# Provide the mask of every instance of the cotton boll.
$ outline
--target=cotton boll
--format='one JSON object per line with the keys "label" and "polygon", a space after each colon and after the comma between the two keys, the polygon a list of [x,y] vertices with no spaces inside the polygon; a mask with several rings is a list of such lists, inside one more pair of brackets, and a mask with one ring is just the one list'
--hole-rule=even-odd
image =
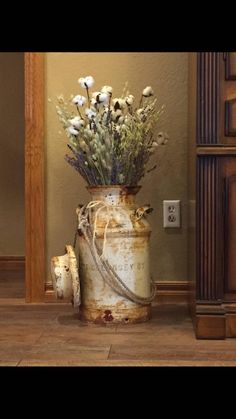
{"label": "cotton boll", "polygon": [[97,98],[100,93],[99,91],[97,92],[98,91],[92,93],[92,98],[96,99],[97,101]]}
{"label": "cotton boll", "polygon": [[115,110],[117,111],[112,111],[111,116],[112,116],[112,120],[115,121],[122,115],[122,111],[119,109]]}
{"label": "cotton boll", "polygon": [[72,102],[77,105],[79,106],[83,106],[85,103],[86,102],[86,98],[85,97],[80,95],[76,95],[73,99]]}
{"label": "cotton boll", "polygon": [[83,119],[78,116],[74,117],[74,118],[69,120],[70,123],[72,123],[70,124],[74,126],[74,128],[78,129],[78,130],[85,125],[85,123]]}
{"label": "cotton boll", "polygon": [[107,93],[111,95],[113,90],[114,89],[110,86],[103,86],[101,90],[101,93]]}
{"label": "cotton boll", "polygon": [[145,97],[149,97],[153,95],[154,93],[154,92],[151,86],[148,86],[143,90],[142,95]]}
{"label": "cotton boll", "polygon": [[77,130],[72,126],[71,125],[68,129],[68,132],[73,135],[76,136],[79,134],[79,131]]}
{"label": "cotton boll", "polygon": [[94,78],[92,76],[89,76],[85,77],[85,82],[88,88],[92,87],[94,83]]}
{"label": "cotton boll", "polygon": [[94,80],[92,76],[88,76],[83,78],[84,77],[79,78],[78,82],[81,86],[83,88],[89,88],[93,86],[94,82]]}
{"label": "cotton boll", "polygon": [[96,111],[88,108],[86,108],[85,113],[90,120],[96,117],[97,114]]}
{"label": "cotton boll", "polygon": [[133,104],[134,100],[134,96],[132,95],[128,95],[125,99],[126,104],[129,106],[131,106]]}
{"label": "cotton boll", "polygon": [[107,93],[100,93],[99,96],[99,103],[102,103],[107,104],[109,100],[109,97]]}
{"label": "cotton boll", "polygon": [[112,100],[114,107],[115,111],[116,110],[124,108],[126,104],[125,100],[121,98],[116,98]]}

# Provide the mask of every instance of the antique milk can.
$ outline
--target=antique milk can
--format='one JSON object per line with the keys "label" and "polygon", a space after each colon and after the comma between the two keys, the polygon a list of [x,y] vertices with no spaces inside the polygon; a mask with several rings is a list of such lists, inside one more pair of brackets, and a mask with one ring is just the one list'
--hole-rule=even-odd
{"label": "antique milk can", "polygon": [[93,199],[89,204],[77,209],[78,219],[79,265],[79,271],[81,294],[80,319],[88,322],[101,323],[132,323],[146,321],[151,317],[151,303],[155,294],[155,288],[150,278],[149,255],[149,245],[151,230],[146,215],[153,210],[148,206],[138,207],[135,202],[135,196],[141,187],[109,186],[87,187]]}

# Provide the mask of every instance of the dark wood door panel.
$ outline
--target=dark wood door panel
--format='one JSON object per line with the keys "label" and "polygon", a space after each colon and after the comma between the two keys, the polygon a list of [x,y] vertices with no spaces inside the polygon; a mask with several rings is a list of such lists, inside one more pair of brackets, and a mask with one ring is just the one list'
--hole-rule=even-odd
{"label": "dark wood door panel", "polygon": [[224,247],[225,251],[224,256],[224,286],[225,300],[229,300],[236,299],[236,158],[234,157],[222,158],[222,174],[224,179],[225,191],[224,231]]}
{"label": "dark wood door panel", "polygon": [[229,53],[224,53],[225,67],[225,80],[236,80],[236,52],[227,52]]}
{"label": "dark wood door panel", "polygon": [[225,135],[228,137],[236,137],[236,99],[232,99],[230,100],[226,100],[225,103]]}
{"label": "dark wood door panel", "polygon": [[220,136],[222,144],[236,146],[236,52],[232,52],[228,53],[224,53],[220,64],[221,70],[220,69],[221,97],[221,105],[220,103],[221,111],[221,123]]}

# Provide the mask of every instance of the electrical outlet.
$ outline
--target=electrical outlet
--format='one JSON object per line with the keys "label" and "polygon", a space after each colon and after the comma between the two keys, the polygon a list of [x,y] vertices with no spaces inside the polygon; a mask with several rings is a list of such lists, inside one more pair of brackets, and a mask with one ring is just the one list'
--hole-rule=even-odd
{"label": "electrical outlet", "polygon": [[163,224],[164,228],[179,228],[180,226],[180,200],[164,200],[163,203]]}

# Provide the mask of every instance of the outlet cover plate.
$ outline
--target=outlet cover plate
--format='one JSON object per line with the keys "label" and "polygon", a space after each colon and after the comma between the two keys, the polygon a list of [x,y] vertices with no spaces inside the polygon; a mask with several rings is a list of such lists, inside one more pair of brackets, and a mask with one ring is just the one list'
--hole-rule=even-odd
{"label": "outlet cover plate", "polygon": [[163,227],[166,228],[180,228],[181,224],[180,219],[180,200],[164,200],[163,203]]}

